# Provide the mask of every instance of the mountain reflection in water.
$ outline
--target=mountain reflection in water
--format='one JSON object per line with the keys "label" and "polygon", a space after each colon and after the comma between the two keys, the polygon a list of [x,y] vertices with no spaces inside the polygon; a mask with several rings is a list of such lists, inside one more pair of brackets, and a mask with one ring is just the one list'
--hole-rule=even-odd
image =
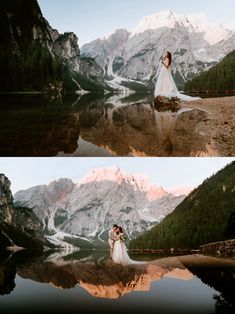
{"label": "mountain reflection in water", "polygon": [[97,94],[89,94],[84,96],[71,95],[62,100],[50,99],[36,95],[1,96],[0,139],[0,156],[209,156],[214,153],[209,151],[208,147],[209,137],[197,131],[197,124],[208,119],[208,113],[195,109],[188,110],[184,106],[177,112],[159,112],[154,108],[152,95],[135,94],[125,98],[119,95],[105,96]]}
{"label": "mountain reflection in water", "polygon": [[[102,303],[102,312],[116,311],[120,307],[125,306],[138,313],[142,311],[138,304],[141,299],[150,313],[159,308],[164,309],[166,313],[183,313],[190,310],[191,313],[226,313],[234,310],[235,306],[233,295],[235,279],[235,261],[218,260],[213,258],[195,255],[189,256],[174,256],[156,259],[140,265],[120,266],[107,259],[107,254],[103,252],[79,252],[66,256],[58,252],[45,256],[27,256],[27,251],[14,253],[11,258],[7,257],[0,263],[0,295],[1,293],[0,311],[4,310],[9,303],[10,298],[5,298],[4,295],[11,295],[15,304],[11,303],[12,310],[16,306],[24,308],[24,303],[22,299],[17,298],[17,294],[32,294],[32,300],[37,300],[43,303],[44,294],[51,292],[52,297],[47,306],[53,305],[57,310],[57,298],[63,297],[65,304],[73,296],[71,307],[73,310],[77,307],[91,313],[95,303],[97,312]],[[188,299],[180,303],[184,289],[188,295]],[[104,303],[97,300],[119,300],[118,303]],[[171,301],[174,306],[174,312],[171,306]],[[164,291],[164,297],[159,298]],[[172,294],[172,287],[176,288]],[[41,304],[40,311],[44,310]],[[46,287],[38,286],[39,283]],[[149,299],[149,304],[144,302]],[[135,299],[136,305],[132,304]],[[87,301],[91,302],[89,307]]]}

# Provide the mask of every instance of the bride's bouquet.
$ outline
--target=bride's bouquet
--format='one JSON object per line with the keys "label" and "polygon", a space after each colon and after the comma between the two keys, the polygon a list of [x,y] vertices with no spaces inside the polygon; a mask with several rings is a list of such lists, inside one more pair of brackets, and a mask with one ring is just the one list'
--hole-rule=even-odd
{"label": "bride's bouquet", "polygon": [[120,234],[118,235],[117,236],[117,241],[121,242],[125,242],[125,239],[124,234]]}

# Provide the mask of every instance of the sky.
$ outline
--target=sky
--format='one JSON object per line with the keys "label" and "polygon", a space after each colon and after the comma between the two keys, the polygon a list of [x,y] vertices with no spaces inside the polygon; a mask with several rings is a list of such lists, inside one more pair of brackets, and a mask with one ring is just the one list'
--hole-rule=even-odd
{"label": "sky", "polygon": [[203,182],[203,180],[215,173],[226,165],[235,159],[235,158],[0,158],[0,172],[6,175],[10,180],[12,184],[11,189],[13,193],[36,185],[47,184],[52,181],[61,178],[69,178],[76,182],[80,179],[90,170],[97,168],[111,166],[117,166],[125,172],[134,173],[141,173],[149,176],[151,182],[166,189],[184,186],[197,186]]}
{"label": "sky", "polygon": [[168,0],[164,1],[154,0],[120,0],[116,1],[110,0],[38,0],[40,6],[45,18],[47,19],[52,27],[57,29],[62,33],[66,31],[73,31],[78,36],[80,46],[95,39],[108,34],[119,28],[125,28],[129,30],[133,29],[135,25],[139,23],[142,18],[158,11],[171,9],[177,13],[189,14],[202,12],[207,14],[209,21],[228,25],[231,24],[235,26],[234,20],[235,4],[235,0],[195,0],[191,1],[187,0]]}

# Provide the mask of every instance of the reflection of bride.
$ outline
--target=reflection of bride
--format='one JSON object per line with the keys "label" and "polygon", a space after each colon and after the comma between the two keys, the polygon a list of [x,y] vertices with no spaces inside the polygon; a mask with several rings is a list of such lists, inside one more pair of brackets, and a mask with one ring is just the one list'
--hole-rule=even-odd
{"label": "reflection of bride", "polygon": [[195,97],[191,97],[180,93],[177,88],[171,73],[170,71],[170,67],[172,62],[172,57],[170,52],[165,52],[163,56],[163,60],[162,63],[163,65],[158,78],[155,88],[154,96],[157,97],[157,96],[172,97],[176,97],[182,100],[183,101],[191,101],[198,100],[201,98]]}
{"label": "reflection of bride", "polygon": [[117,232],[117,238],[114,243],[113,253],[112,258],[113,262],[124,265],[139,264],[143,264],[143,262],[140,262],[132,260],[128,255],[127,250],[125,243],[124,233],[121,227],[118,227]]}
{"label": "reflection of bride", "polygon": [[163,112],[158,112],[156,109],[154,112],[157,129],[158,129],[159,138],[163,143],[167,138],[171,138],[171,136],[178,118],[179,114],[177,111],[177,113],[173,113],[169,111]]}

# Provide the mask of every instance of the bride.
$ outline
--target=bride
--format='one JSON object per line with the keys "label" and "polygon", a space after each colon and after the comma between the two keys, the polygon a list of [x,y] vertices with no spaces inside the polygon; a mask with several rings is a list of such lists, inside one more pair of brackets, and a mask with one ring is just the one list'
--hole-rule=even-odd
{"label": "bride", "polygon": [[126,246],[124,241],[125,241],[124,233],[122,227],[119,226],[117,229],[116,234],[117,234],[116,239],[114,243],[114,245],[112,257],[113,262],[124,265],[139,264],[143,264],[143,262],[140,262],[132,260],[128,255]]}
{"label": "bride", "polygon": [[195,97],[191,97],[180,93],[177,88],[171,73],[170,71],[170,67],[172,62],[172,57],[171,53],[168,51],[164,53],[162,63],[163,65],[158,78],[155,88],[154,96],[157,97],[157,96],[172,97],[176,97],[182,100],[183,101],[192,101],[201,99],[202,98]]}

